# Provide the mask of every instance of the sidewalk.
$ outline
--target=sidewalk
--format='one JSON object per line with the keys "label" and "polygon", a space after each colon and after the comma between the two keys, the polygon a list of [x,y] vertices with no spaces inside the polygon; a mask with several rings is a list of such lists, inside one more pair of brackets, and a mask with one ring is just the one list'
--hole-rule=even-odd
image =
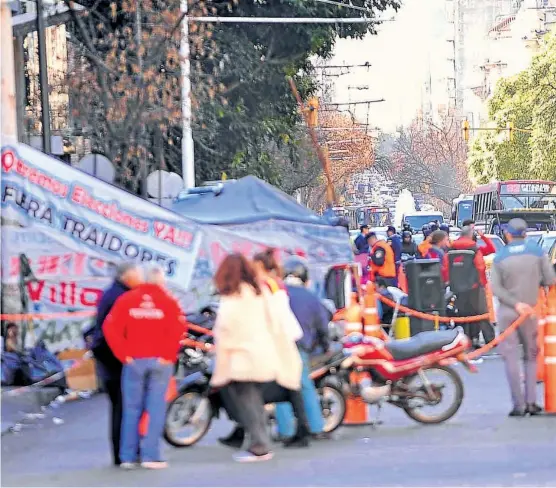
{"label": "sidewalk", "polygon": [[3,387],[1,390],[2,394],[1,399],[1,431],[2,435],[9,431],[15,424],[24,420],[26,414],[36,414],[41,413],[41,407],[47,405],[59,395],[60,391],[58,388],[46,387],[32,391],[25,392],[14,396],[9,395],[8,392],[19,389],[17,387]]}

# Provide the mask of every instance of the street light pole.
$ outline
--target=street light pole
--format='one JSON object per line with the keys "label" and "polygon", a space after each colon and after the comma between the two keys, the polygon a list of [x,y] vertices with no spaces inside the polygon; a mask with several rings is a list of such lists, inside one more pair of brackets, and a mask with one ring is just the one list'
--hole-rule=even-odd
{"label": "street light pole", "polygon": [[[182,76],[182,90],[181,94],[182,102],[182,137],[181,141],[182,157],[182,175],[185,189],[195,188],[194,146],[191,123],[191,91],[190,68],[189,29],[187,18],[185,18],[182,25],[182,36],[180,48],[180,55],[182,62],[181,66]],[[182,13],[188,14],[188,0],[181,0]]]}
{"label": "street light pole", "polygon": [[41,95],[42,131],[43,152],[51,154],[51,133],[50,120],[49,97],[48,70],[46,48],[46,32],[42,0],[36,0],[37,18],[38,55],[39,63],[39,84]]}

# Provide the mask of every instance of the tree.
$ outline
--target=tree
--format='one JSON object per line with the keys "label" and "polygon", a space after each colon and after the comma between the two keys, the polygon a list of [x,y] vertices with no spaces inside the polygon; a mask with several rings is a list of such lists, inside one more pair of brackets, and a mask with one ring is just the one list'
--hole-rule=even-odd
{"label": "tree", "polygon": [[[278,152],[291,161],[292,167],[300,167],[305,156],[304,144],[299,137],[298,125],[301,120],[296,103],[285,80],[286,75],[292,75],[304,100],[316,91],[317,85],[313,75],[312,56],[327,58],[331,53],[336,37],[361,37],[368,32],[375,33],[374,24],[353,24],[342,26],[326,24],[283,24],[271,25],[249,24],[224,24],[215,26],[212,38],[216,46],[215,57],[199,63],[194,80],[194,87],[201,83],[204,76],[213,73],[222,89],[222,97],[208,102],[197,96],[195,135],[199,179],[214,179],[224,171],[238,178],[250,172],[286,189],[291,188],[288,182],[282,180],[285,174],[274,162]],[[244,0],[236,3],[230,12],[225,5],[217,6],[216,14],[226,16],[305,17],[343,17],[369,15],[357,10],[335,6],[313,0],[262,1],[258,2]],[[356,6],[368,8],[370,12],[383,11],[390,7],[399,8],[397,0],[357,0],[350,3]]]}
{"label": "tree", "polygon": [[552,179],[556,178],[556,109],[554,102],[556,95],[556,33],[547,35],[545,48],[534,57],[529,68],[512,77],[500,80],[497,85],[493,98],[489,101],[489,127],[505,128],[508,121],[513,121],[516,128],[524,130],[516,132],[514,141],[509,141],[506,130],[497,135],[496,131],[481,132],[471,146],[469,163],[473,179],[479,183],[495,180],[519,179],[524,177],[531,178]]}
{"label": "tree", "polygon": [[548,36],[544,50],[534,58],[528,71],[530,88],[530,97],[532,101],[532,133],[530,141],[532,156],[530,171],[538,178],[556,179],[556,107],[554,102],[556,98],[556,33],[552,33]]}
{"label": "tree", "polygon": [[[65,0],[72,12],[73,30],[71,37],[73,44],[71,69],[68,78],[70,83],[72,114],[75,124],[80,125],[92,140],[93,148],[107,155],[116,164],[119,183],[133,191],[138,191],[141,183],[152,167],[157,167],[162,159],[168,160],[170,170],[179,170],[172,158],[165,158],[164,148],[176,144],[173,129],[181,124],[180,51],[181,33],[180,24],[186,14],[181,12],[180,0],[115,0],[83,1],[84,10],[75,10],[73,0]],[[208,34],[208,30],[203,26],[192,37],[192,46],[198,45],[197,39]],[[198,4],[192,7],[193,12],[200,8]],[[210,79],[203,86],[210,87]]]}
{"label": "tree", "polygon": [[[367,134],[365,128],[354,121],[351,117],[336,111],[322,111],[319,117],[319,144],[324,148],[329,160],[331,181],[334,187],[338,204],[346,199],[349,183],[352,176],[372,167],[374,163],[374,142],[372,137]],[[325,209],[326,181],[322,168],[319,168],[319,172],[312,185],[306,191],[307,199],[305,203],[316,210]]]}
{"label": "tree", "polygon": [[[326,58],[331,53],[336,37],[361,37],[368,32],[375,33],[376,24],[335,25],[331,24],[236,24],[209,24],[190,22],[191,71],[196,172],[197,181],[219,179],[224,171],[230,178],[253,174],[279,186],[287,175],[276,161],[290,160],[298,168],[305,155],[305,144],[298,130],[300,116],[294,99],[285,80],[286,75],[294,76],[303,98],[315,92],[317,85],[313,77],[311,59],[314,55]],[[181,172],[181,73],[179,52],[181,12],[179,0],[97,0],[80,0],[85,12],[74,11],[74,64],[70,77],[72,114],[93,140],[93,146],[103,152],[116,163],[120,182],[136,192],[144,173],[163,159],[170,170]],[[326,17],[371,16],[390,7],[399,8],[398,0],[353,0],[353,6],[368,8],[368,13],[315,1],[295,0],[273,1],[235,0],[229,1],[189,0],[189,15],[292,17]],[[284,180],[285,189],[290,184]]]}
{"label": "tree", "polygon": [[466,155],[467,149],[461,134],[461,123],[454,115],[444,116],[439,123],[420,118],[415,119],[409,127],[400,129],[390,155],[390,175],[404,187],[415,193],[424,193],[429,195],[432,203],[442,207],[447,207],[451,205],[452,199],[469,188],[469,181],[467,177]]}
{"label": "tree", "polygon": [[472,179],[478,183],[484,183],[494,180],[500,180],[511,179],[518,175],[526,174],[530,169],[532,157],[528,134],[523,132],[517,132],[511,142],[506,130],[498,131],[493,130],[499,128],[505,129],[508,122],[512,120],[517,128],[527,128],[531,126],[533,107],[529,89],[530,81],[527,72],[522,72],[515,76],[500,80],[497,85],[493,96],[488,102],[490,122],[485,126],[491,130],[480,131],[472,144],[469,156],[469,166]]}

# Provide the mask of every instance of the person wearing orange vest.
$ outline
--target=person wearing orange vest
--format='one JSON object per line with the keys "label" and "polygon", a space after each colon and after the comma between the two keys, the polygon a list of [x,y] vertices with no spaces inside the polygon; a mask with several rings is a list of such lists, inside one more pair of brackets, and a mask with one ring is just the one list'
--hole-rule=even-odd
{"label": "person wearing orange vest", "polygon": [[430,238],[432,231],[430,224],[425,224],[422,228],[424,239],[417,247],[418,251],[418,257],[425,258],[429,252],[432,246]]}
{"label": "person wearing orange vest", "polygon": [[371,280],[375,281],[380,277],[390,286],[397,286],[397,276],[394,251],[390,245],[385,241],[379,240],[374,232],[370,232],[367,237],[371,249],[370,254],[370,260]]}

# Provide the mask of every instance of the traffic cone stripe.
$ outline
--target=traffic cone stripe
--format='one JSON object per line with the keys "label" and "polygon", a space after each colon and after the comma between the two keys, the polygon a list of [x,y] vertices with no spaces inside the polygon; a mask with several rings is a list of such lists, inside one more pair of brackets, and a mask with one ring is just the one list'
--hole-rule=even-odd
{"label": "traffic cone stripe", "polygon": [[364,328],[365,332],[370,331],[376,331],[381,329],[381,326],[379,325],[366,325]]}
{"label": "traffic cone stripe", "polygon": [[545,364],[556,365],[556,357],[546,357],[545,360]]}
{"label": "traffic cone stripe", "polygon": [[556,335],[552,335],[550,336],[545,336],[545,344],[556,344]]}
{"label": "traffic cone stripe", "polygon": [[365,314],[376,314],[377,312],[377,308],[373,307],[367,307],[369,308],[365,308],[364,311]]}
{"label": "traffic cone stripe", "polygon": [[556,316],[549,315],[546,319],[546,322],[550,324],[556,324]]}

